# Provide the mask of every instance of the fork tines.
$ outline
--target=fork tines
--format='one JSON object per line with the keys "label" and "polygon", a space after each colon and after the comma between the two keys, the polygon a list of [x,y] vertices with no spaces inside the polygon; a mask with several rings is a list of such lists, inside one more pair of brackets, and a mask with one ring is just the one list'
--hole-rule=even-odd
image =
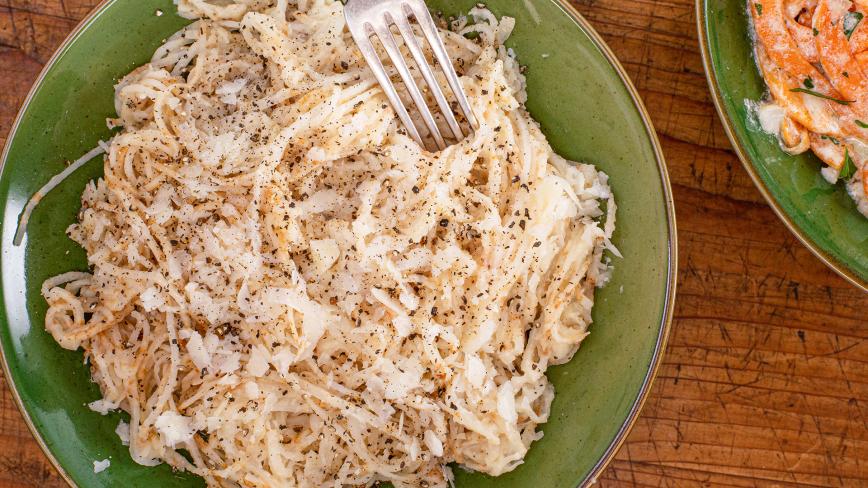
{"label": "fork tines", "polygon": [[378,38],[390,60],[398,72],[429,133],[440,150],[444,149],[447,144],[423,95],[402,55],[392,31],[392,26],[396,27],[444,117],[455,141],[461,140],[465,135],[431,69],[416,38],[409,17],[414,18],[428,43],[466,120],[474,130],[478,128],[478,123],[471,109],[435,24],[423,0],[349,0],[345,8],[345,17],[351,34],[365,59],[408,132],[421,145],[425,146],[419,132],[397,92],[371,40],[374,35]]}

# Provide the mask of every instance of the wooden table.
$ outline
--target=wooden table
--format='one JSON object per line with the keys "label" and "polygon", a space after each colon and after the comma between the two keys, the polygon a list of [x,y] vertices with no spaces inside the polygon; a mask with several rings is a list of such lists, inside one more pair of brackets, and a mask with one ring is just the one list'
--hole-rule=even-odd
{"label": "wooden table", "polygon": [[[765,203],[732,151],[710,101],[698,48],[693,0],[573,0],[577,8],[595,25],[621,59],[647,103],[666,153],[677,208],[680,248],[679,290],[670,345],[649,401],[623,449],[600,480],[602,486],[867,486],[868,474],[868,298],[827,269],[788,232]],[[0,133],[6,135],[21,102],[44,63],[69,30],[98,2],[94,0],[0,0]],[[5,385],[0,379],[0,487],[60,487],[65,486],[30,435]]]}

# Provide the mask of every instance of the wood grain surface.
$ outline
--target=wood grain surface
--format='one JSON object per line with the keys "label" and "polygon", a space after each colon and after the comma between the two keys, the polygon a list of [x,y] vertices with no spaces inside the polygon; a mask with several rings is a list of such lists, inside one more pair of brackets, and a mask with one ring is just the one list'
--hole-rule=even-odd
{"label": "wood grain surface", "polygon": [[[623,448],[598,481],[605,487],[641,487],[868,486],[868,297],[827,269],[786,230],[766,204],[733,153],[710,100],[698,48],[693,0],[573,0],[577,8],[593,23],[620,58],[647,103],[666,153],[676,201],[680,246],[679,292],[669,349],[647,405]],[[28,89],[52,51],[98,1],[94,0],[0,0],[0,133],[5,136]],[[60,487],[65,486],[28,431],[5,384],[0,379],[0,487]]]}

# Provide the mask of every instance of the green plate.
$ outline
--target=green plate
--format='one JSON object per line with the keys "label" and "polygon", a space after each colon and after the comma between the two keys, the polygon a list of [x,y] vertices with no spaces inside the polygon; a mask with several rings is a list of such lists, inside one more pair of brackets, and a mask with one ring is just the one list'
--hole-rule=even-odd
{"label": "green plate", "polygon": [[[533,446],[523,466],[498,479],[456,470],[458,487],[563,487],[591,483],[616,452],[637,416],[656,371],[669,330],[675,284],[676,244],[674,216],[668,179],[658,141],[634,88],[601,40],[572,8],[552,0],[491,0],[486,3],[496,14],[516,16],[517,25],[510,43],[528,69],[529,108],[558,152],[571,159],[592,161],[609,174],[619,203],[617,243],[625,258],[616,260],[613,281],[598,293],[591,336],[571,363],[549,371],[557,393],[544,439]],[[186,22],[175,15],[171,0],[112,0],[101,5],[69,38],[44,70],[9,135],[0,176],[0,201],[4,202],[0,236],[3,305],[0,309],[0,337],[8,380],[33,431],[64,478],[79,487],[175,487],[202,486],[201,479],[173,472],[165,465],[150,469],[135,464],[114,433],[120,414],[101,416],[84,406],[101,396],[82,360],[82,353],[62,350],[43,329],[46,304],[38,292],[44,279],[65,271],[86,269],[85,253],[64,235],[65,228],[74,221],[85,182],[102,174],[102,164],[93,161],[43,200],[33,215],[23,247],[11,246],[19,214],[30,195],[53,175],[110,134],[104,121],[113,114],[113,85],[118,78],[147,61],[159,43]],[[428,4],[446,13],[466,12],[478,0],[432,0]],[[111,458],[111,467],[94,475],[93,461]],[[167,13],[156,17],[157,8]]]}
{"label": "green plate", "polygon": [[773,209],[794,234],[825,263],[855,285],[868,292],[868,219],[860,214],[842,184],[830,185],[820,174],[821,163],[811,152],[792,157],[781,150],[775,137],[762,132],[746,105],[746,100],[757,101],[766,97],[767,89],[754,60],[748,21],[747,2],[742,0],[697,0],[697,17],[702,51],[707,75],[715,104],[734,148],[752,178]]}

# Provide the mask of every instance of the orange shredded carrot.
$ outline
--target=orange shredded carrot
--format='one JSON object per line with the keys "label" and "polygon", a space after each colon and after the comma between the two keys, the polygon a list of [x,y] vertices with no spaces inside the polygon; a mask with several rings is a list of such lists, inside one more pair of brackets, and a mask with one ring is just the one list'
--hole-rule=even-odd
{"label": "orange shredded carrot", "polygon": [[866,80],[861,67],[856,59],[851,53],[847,35],[843,27],[844,17],[840,8],[834,14],[829,2],[838,2],[842,0],[820,0],[814,14],[814,24],[818,32],[816,39],[820,61],[829,80],[843,97],[849,100],[854,100],[853,106],[858,115],[868,118],[868,106],[865,102]]}
{"label": "orange shredded carrot", "polygon": [[795,78],[800,80],[811,79],[815,86],[817,91],[826,95],[837,98],[838,94],[832,87],[819,70],[810,63],[804,56],[787,28],[782,7],[782,0],[761,0],[751,5],[751,10],[758,37],[772,62],[786,71]]}

